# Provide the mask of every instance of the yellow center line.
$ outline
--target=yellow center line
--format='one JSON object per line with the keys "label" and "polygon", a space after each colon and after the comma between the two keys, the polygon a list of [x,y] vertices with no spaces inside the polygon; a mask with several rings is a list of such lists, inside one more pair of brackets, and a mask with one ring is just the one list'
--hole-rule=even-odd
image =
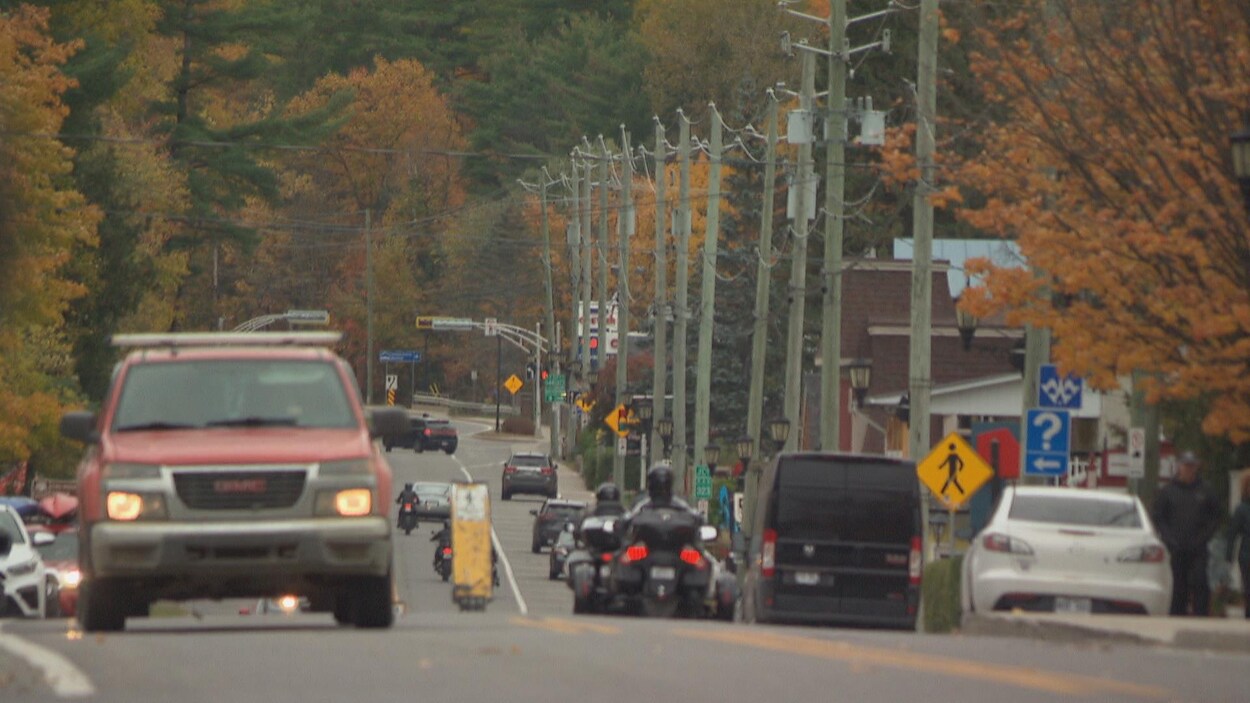
{"label": "yellow center line", "polygon": [[586,622],[578,622],[557,618],[546,618],[540,619],[518,616],[510,617],[510,623],[520,626],[547,630],[564,634],[571,634],[576,635],[591,632],[608,635],[613,635],[620,632],[619,628],[612,626]]}
{"label": "yellow center line", "polygon": [[873,665],[1003,684],[1061,694],[1075,695],[1122,694],[1148,698],[1167,698],[1172,694],[1165,689],[1102,678],[1007,665],[991,664],[948,657],[852,645],[848,643],[794,636],[787,636],[764,633],[754,629],[735,628],[722,630],[674,629],[673,634],[680,637],[733,644],[822,659],[848,662],[854,665]]}

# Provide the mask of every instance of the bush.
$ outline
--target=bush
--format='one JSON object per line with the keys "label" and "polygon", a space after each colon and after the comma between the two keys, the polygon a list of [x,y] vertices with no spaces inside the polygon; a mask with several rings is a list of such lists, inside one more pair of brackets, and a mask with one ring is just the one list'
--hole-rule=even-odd
{"label": "bush", "polygon": [[501,433],[530,436],[534,435],[534,424],[532,418],[515,416],[510,416],[503,419],[501,425]]}
{"label": "bush", "polygon": [[922,586],[923,617],[924,631],[931,633],[946,633],[959,628],[961,616],[960,595],[960,578],[962,555],[957,555],[951,558],[940,559],[926,565],[923,573]]}

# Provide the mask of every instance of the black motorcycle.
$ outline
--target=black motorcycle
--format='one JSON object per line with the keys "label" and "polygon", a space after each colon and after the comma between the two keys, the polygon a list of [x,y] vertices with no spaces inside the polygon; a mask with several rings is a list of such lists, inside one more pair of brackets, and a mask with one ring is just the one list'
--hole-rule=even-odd
{"label": "black motorcycle", "polygon": [[573,613],[577,614],[600,613],[608,611],[613,603],[613,596],[608,587],[611,568],[610,563],[620,546],[620,539],[615,530],[616,517],[587,517],[576,531],[578,547],[570,551],[565,561],[566,581],[574,595]]}
{"label": "black motorcycle", "polygon": [[707,600],[714,589],[708,587],[717,581],[719,566],[703,547],[704,536],[714,539],[716,529],[705,525],[701,517],[685,509],[664,507],[656,507],[634,514],[628,521],[621,543],[612,560],[608,588],[612,595],[627,604],[633,611],[649,617],[670,617],[680,614],[692,617],[701,617],[707,614]]}
{"label": "black motorcycle", "polygon": [[403,530],[406,535],[410,534],[412,530],[418,526],[418,520],[415,501],[405,501],[401,506],[398,516],[397,524],[398,528]]}

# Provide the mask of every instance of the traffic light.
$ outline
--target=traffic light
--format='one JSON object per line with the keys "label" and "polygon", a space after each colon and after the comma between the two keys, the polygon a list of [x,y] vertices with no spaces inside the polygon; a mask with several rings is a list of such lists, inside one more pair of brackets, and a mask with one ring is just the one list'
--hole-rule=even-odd
{"label": "traffic light", "polygon": [[549,372],[547,368],[543,368],[541,372],[541,380],[545,382],[548,378],[549,376]]}
{"label": "traffic light", "polygon": [[592,352],[597,350],[598,346],[598,338],[593,336],[589,340],[589,348]]}
{"label": "traffic light", "polygon": [[533,380],[535,372],[534,364],[532,362],[527,364],[526,368],[525,373],[526,380]]}

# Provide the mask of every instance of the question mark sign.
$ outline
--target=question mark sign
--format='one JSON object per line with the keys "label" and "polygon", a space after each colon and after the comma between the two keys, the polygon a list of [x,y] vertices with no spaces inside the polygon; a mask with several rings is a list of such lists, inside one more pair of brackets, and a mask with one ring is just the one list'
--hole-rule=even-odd
{"label": "question mark sign", "polygon": [[1046,425],[1042,432],[1042,447],[1044,451],[1050,451],[1051,447],[1051,440],[1060,432],[1063,424],[1057,415],[1053,413],[1044,413],[1037,415],[1034,419],[1033,424],[1038,427]]}

